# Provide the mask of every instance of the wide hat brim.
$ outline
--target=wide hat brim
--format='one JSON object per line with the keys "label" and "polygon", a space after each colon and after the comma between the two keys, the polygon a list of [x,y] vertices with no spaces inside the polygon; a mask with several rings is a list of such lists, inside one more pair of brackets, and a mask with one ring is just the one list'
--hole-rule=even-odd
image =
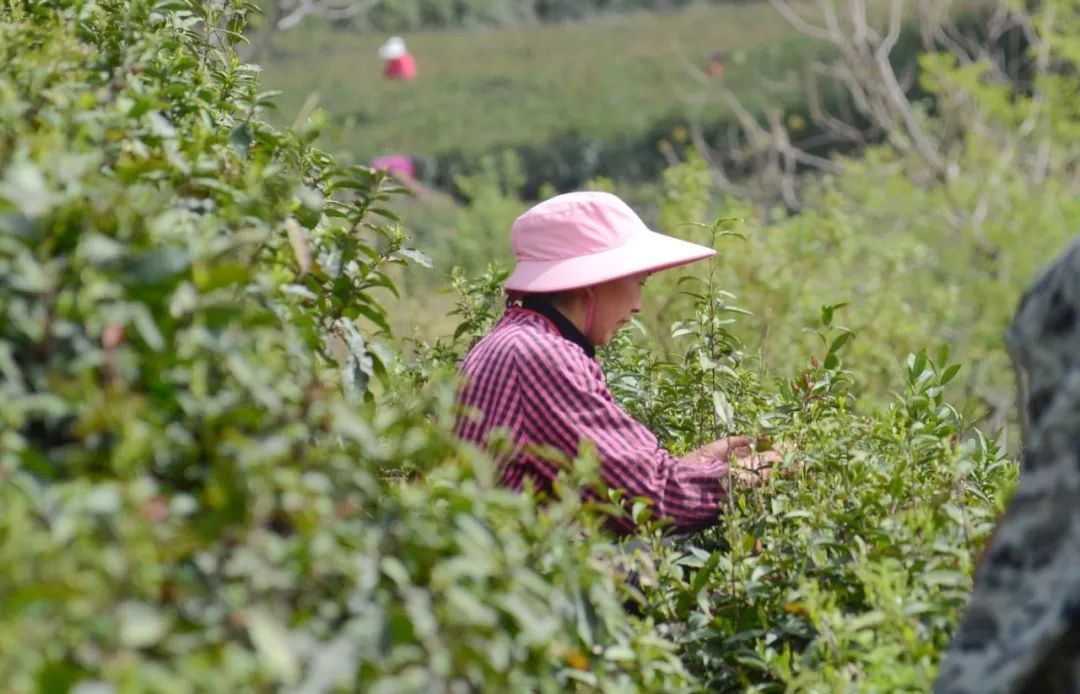
{"label": "wide hat brim", "polygon": [[710,248],[651,231],[637,234],[624,245],[589,255],[553,260],[520,260],[504,285],[505,290],[526,293],[547,293],[565,291],[594,285],[644,272],[654,272],[683,265],[713,256],[717,252]]}

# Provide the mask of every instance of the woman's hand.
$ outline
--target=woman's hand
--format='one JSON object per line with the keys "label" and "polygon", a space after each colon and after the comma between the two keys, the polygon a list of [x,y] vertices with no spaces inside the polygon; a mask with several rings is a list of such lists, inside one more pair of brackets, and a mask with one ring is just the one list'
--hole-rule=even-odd
{"label": "woman's hand", "polygon": [[773,473],[777,465],[783,461],[783,456],[775,450],[757,451],[749,451],[742,455],[736,453],[734,458],[730,461],[731,473],[739,483],[749,486],[754,486],[769,478]]}
{"label": "woman's hand", "polygon": [[721,461],[730,461],[734,457],[746,456],[753,452],[753,439],[745,436],[730,436],[719,439],[696,450],[684,457],[683,461],[698,463]]}
{"label": "woman's hand", "polygon": [[719,439],[698,449],[683,457],[682,461],[698,464],[705,462],[724,461],[729,463],[732,476],[740,483],[751,486],[759,484],[770,476],[778,463],[783,461],[782,453],[771,449],[755,451],[755,439],[744,436],[731,436]]}

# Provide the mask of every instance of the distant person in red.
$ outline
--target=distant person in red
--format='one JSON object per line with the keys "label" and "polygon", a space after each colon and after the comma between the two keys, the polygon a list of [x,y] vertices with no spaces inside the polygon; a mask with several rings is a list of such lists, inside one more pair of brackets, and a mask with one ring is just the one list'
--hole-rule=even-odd
{"label": "distant person in red", "polygon": [[384,62],[384,74],[388,79],[397,80],[410,80],[416,77],[417,69],[415,58],[408,51],[402,38],[395,36],[387,40],[379,50],[379,54]]}

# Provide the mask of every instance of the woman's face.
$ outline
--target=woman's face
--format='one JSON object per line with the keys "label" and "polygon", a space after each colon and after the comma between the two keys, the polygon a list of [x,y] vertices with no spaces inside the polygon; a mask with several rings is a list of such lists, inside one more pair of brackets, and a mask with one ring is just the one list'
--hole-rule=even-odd
{"label": "woman's face", "polygon": [[586,336],[593,345],[600,346],[608,343],[619,329],[629,321],[632,315],[641,311],[641,290],[650,273],[645,272],[594,286],[596,306],[593,323]]}

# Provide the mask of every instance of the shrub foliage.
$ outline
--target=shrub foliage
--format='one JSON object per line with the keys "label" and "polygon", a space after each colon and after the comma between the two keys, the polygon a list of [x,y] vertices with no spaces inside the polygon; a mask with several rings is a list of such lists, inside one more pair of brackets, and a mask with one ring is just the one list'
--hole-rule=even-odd
{"label": "shrub foliage", "polygon": [[[315,131],[278,132],[264,124],[256,68],[237,62],[228,46],[245,9],[196,1],[8,3],[0,13],[4,66],[0,83],[0,582],[0,678],[8,691],[62,691],[99,681],[120,691],[327,690],[363,684],[366,691],[562,690],[576,681],[605,688],[679,688],[686,675],[668,643],[626,618],[598,543],[581,542],[567,512],[539,516],[531,500],[494,489],[484,459],[458,450],[447,437],[448,390],[441,386],[381,404],[369,387],[393,358],[374,339],[385,319],[379,293],[393,291],[384,266],[416,254],[400,245],[400,229],[380,214],[387,191],[371,171],[342,167],[311,145]],[[424,483],[411,483],[401,471],[424,469]]]}
{"label": "shrub foliage", "polygon": [[[925,690],[969,586],[971,566],[1016,475],[1015,463],[946,401],[944,388],[964,373],[944,348],[913,351],[890,398],[866,400],[848,361],[896,349],[872,330],[866,342],[843,326],[848,307],[799,306],[790,316],[810,337],[785,343],[791,373],[773,379],[741,340],[752,320],[726,288],[753,278],[722,264],[669,290],[684,309],[681,320],[648,323],[649,347],[628,330],[603,355],[613,394],[677,453],[728,433],[753,433],[790,446],[782,473],[753,493],[732,495],[719,528],[668,545],[642,502],[627,501],[653,551],[629,561],[601,530],[604,509],[583,506],[575,491],[593,469],[586,452],[549,504],[497,488],[490,460],[450,438],[453,365],[499,315],[500,270],[456,278],[461,326],[452,338],[414,346],[406,360],[387,336],[388,265],[423,259],[384,205],[395,191],[367,168],[342,166],[314,146],[316,120],[282,133],[260,120],[272,95],[260,91],[257,69],[236,59],[231,47],[249,9],[243,2],[69,0],[10,3],[0,10],[0,529],[0,679],[12,691],[450,691]],[[711,206],[698,192],[699,171],[674,171],[662,215],[702,218]],[[713,245],[734,244],[724,222],[704,232]],[[857,257],[848,236],[825,239]],[[629,563],[641,578],[629,583],[619,565]]]}

